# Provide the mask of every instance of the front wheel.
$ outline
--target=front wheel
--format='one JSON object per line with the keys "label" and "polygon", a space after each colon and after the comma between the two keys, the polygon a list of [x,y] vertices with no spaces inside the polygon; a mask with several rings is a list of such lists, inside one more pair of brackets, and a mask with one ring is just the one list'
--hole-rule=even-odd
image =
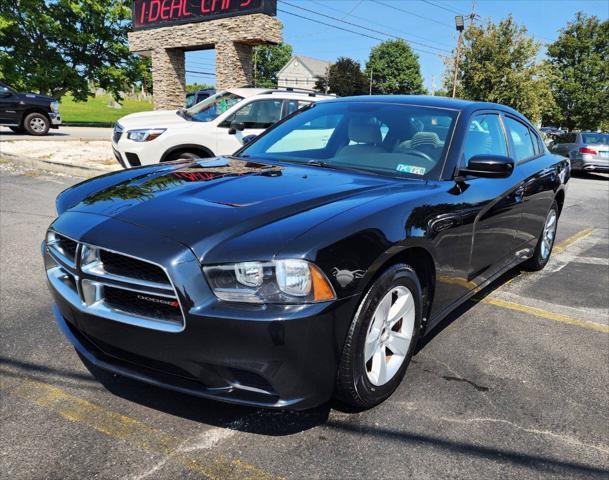
{"label": "front wheel", "polygon": [[543,230],[538,240],[533,257],[526,261],[524,265],[525,269],[531,271],[538,271],[543,269],[549,261],[554,244],[558,220],[558,204],[554,201],[548,213],[545,221]]}
{"label": "front wheel", "polygon": [[39,136],[46,135],[50,127],[50,122],[48,118],[44,115],[40,113],[31,113],[27,115],[24,121],[24,127],[27,132],[31,135]]}
{"label": "front wheel", "polygon": [[386,270],[372,285],[362,300],[350,327],[341,358],[337,379],[336,395],[338,399],[355,408],[362,409],[373,407],[388,398],[398,386],[404,376],[417,342],[421,323],[422,294],[419,279],[411,267],[404,264],[397,264]]}

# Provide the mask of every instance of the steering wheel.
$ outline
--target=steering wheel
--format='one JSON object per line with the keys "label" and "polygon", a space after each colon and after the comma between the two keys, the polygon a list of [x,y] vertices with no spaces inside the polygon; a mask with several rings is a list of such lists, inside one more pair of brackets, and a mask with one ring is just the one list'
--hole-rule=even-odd
{"label": "steering wheel", "polygon": [[429,156],[423,152],[420,151],[412,148],[406,147],[405,148],[401,148],[399,149],[399,153],[403,153],[408,155],[412,155],[421,159],[430,164],[430,168],[436,167],[435,166],[437,162],[435,161]]}

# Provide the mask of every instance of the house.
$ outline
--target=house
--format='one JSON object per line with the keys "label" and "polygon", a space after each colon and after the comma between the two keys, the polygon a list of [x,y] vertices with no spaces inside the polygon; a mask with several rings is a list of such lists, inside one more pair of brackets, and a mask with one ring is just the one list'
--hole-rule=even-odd
{"label": "house", "polygon": [[290,60],[280,71],[278,75],[278,87],[289,87],[309,89],[315,89],[315,85],[317,80],[327,75],[327,71],[331,64],[330,62],[309,57],[303,56],[293,56]]}

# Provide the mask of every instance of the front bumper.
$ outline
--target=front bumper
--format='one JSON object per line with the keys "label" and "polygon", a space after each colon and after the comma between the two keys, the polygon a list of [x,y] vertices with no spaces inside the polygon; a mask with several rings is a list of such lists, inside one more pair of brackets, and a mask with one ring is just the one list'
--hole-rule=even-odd
{"label": "front bumper", "polygon": [[49,113],[49,116],[52,128],[57,128],[61,125],[62,121],[60,116],[59,113]]}
{"label": "front bumper", "polygon": [[[165,265],[174,284],[184,312],[184,328],[178,331],[164,331],[121,322],[92,313],[77,298],[65,295],[49,281],[50,290],[54,298],[53,312],[60,328],[76,349],[87,361],[103,369],[144,382],[187,394],[258,407],[301,410],[314,407],[330,400],[334,389],[335,378],[346,332],[356,307],[357,298],[351,297],[333,302],[305,305],[257,305],[231,304],[218,301],[207,286],[196,257],[184,247],[146,232],[146,247],[153,262]],[[134,255],[142,255],[132,240],[140,227],[124,224],[121,236],[107,235],[104,247]],[[96,244],[94,238],[85,236],[84,242]],[[50,256],[49,251],[43,243],[43,255]],[[62,230],[76,239],[75,232]],[[116,230],[107,224],[105,231]],[[56,222],[60,228],[63,216]],[[116,227],[117,220],[108,220]]]}

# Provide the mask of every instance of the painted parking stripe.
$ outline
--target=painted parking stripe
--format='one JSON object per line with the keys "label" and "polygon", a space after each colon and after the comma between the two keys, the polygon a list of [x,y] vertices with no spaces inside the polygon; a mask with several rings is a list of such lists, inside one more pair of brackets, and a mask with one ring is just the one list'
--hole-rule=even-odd
{"label": "painted parking stripe", "polygon": [[488,297],[480,301],[484,303],[532,315],[538,317],[576,326],[587,329],[609,334],[609,326],[591,321],[582,320],[567,316],[550,312],[545,310],[516,303],[496,298]]}
{"label": "painted parking stripe", "polygon": [[31,402],[53,412],[70,421],[87,426],[112,438],[123,441],[135,447],[164,456],[166,460],[175,463],[208,479],[219,480],[230,479],[269,480],[280,478],[237,459],[231,459],[216,455],[212,456],[181,448],[184,441],[135,419],[106,409],[100,406],[71,394],[58,387],[39,381],[15,376],[6,370],[0,369],[0,391]]}
{"label": "painted parking stripe", "polygon": [[563,252],[570,246],[580,240],[589,236],[594,232],[594,228],[588,228],[578,232],[559,243],[553,247],[553,253],[558,254]]}

